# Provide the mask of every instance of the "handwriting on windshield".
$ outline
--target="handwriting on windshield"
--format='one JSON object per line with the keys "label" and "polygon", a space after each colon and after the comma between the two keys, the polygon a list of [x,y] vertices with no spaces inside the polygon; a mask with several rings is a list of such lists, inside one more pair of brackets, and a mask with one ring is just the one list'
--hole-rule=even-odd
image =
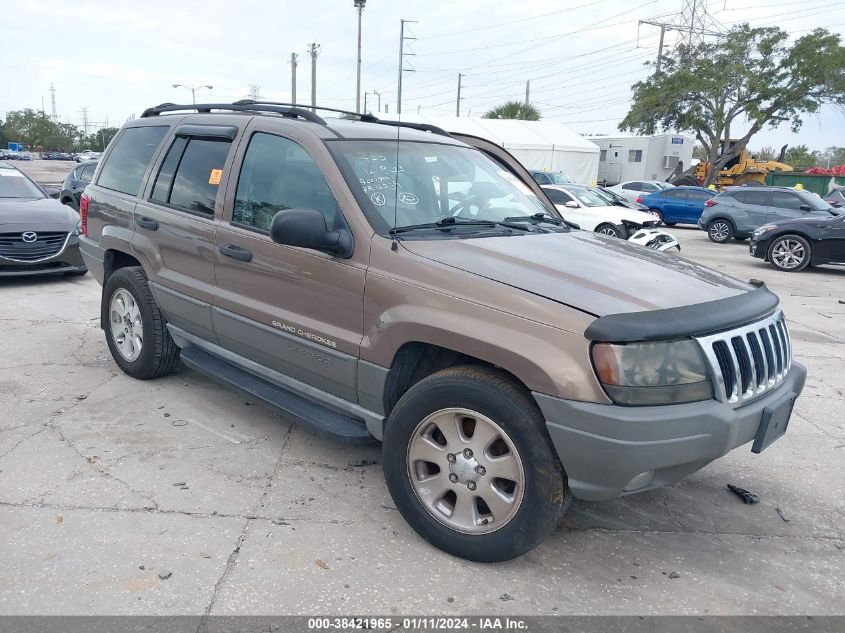
{"label": "handwriting on windshield", "polygon": [[[387,156],[380,154],[359,154],[355,157],[360,160],[359,166],[359,172],[364,174],[358,179],[362,190],[376,206],[384,206],[393,193],[399,189],[397,176],[405,171],[403,167]],[[414,194],[408,193],[402,193],[403,202],[410,204],[417,204],[418,200]]]}

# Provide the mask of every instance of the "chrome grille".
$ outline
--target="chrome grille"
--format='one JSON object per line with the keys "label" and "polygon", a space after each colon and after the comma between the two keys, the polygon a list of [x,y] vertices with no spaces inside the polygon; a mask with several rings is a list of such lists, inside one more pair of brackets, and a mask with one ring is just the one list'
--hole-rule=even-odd
{"label": "chrome grille", "polygon": [[[69,234],[65,232],[28,232],[0,233],[0,257],[19,262],[31,262],[38,261],[52,257],[60,253],[63,249]],[[24,233],[36,233],[36,239],[31,242],[25,241],[23,237]]]}
{"label": "chrome grille", "polygon": [[700,345],[709,363],[717,399],[732,406],[740,406],[768,392],[781,382],[791,367],[792,357],[791,341],[783,313],[779,309],[775,314],[760,321],[724,332],[696,339]]}

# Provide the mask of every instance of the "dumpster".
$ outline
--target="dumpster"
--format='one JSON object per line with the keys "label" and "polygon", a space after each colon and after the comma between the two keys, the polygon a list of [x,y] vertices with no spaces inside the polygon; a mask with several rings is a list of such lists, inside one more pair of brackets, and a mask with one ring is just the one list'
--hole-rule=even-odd
{"label": "dumpster", "polygon": [[801,182],[805,190],[813,192],[823,197],[836,185],[845,185],[845,176],[837,176],[790,172],[769,172],[766,177],[766,185],[792,187]]}

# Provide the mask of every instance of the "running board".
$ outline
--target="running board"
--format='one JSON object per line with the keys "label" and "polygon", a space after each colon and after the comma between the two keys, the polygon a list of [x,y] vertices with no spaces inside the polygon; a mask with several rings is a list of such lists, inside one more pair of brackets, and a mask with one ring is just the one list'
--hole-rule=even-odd
{"label": "running board", "polygon": [[196,345],[189,345],[181,350],[181,360],[188,367],[239,392],[269,408],[314,430],[324,432],[342,440],[356,441],[373,439],[363,420],[336,411],[262,379],[218,357],[203,350]]}

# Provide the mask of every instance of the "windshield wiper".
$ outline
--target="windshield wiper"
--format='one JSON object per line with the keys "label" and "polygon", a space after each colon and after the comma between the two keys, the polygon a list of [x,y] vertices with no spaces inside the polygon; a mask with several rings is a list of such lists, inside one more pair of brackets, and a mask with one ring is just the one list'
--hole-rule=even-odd
{"label": "windshield wiper", "polygon": [[400,233],[417,230],[432,229],[450,229],[456,226],[479,226],[490,227],[503,226],[507,228],[515,228],[521,230],[526,230],[526,227],[507,223],[507,221],[478,220],[459,219],[452,216],[447,216],[435,222],[403,226],[390,229],[389,234],[394,235]]}
{"label": "windshield wiper", "polygon": [[563,220],[554,216],[543,213],[536,213],[536,214],[525,216],[520,216],[506,217],[503,222],[524,222],[529,221],[533,224],[538,224],[543,222],[559,225],[563,224]]}

